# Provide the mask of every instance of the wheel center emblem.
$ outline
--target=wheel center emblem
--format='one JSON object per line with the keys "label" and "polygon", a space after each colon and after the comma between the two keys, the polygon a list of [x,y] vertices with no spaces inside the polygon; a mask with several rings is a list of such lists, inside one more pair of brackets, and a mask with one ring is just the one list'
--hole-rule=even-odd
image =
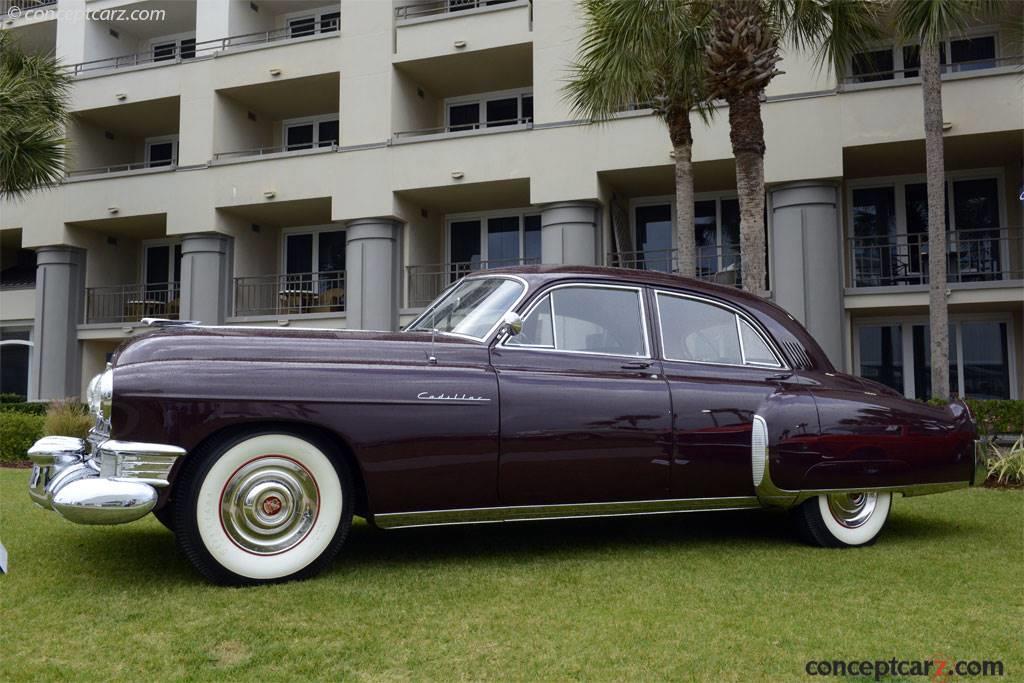
{"label": "wheel center emblem", "polygon": [[269,496],[263,501],[262,506],[264,513],[271,516],[275,515],[282,509],[282,502],[277,496]]}

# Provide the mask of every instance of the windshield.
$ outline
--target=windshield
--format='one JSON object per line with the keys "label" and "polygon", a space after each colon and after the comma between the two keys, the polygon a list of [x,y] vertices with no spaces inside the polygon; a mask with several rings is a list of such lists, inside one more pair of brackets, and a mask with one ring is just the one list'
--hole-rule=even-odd
{"label": "windshield", "polygon": [[439,332],[456,334],[483,339],[514,304],[524,291],[524,285],[519,281],[507,278],[491,277],[463,280],[440,297],[415,321],[408,327],[407,331],[429,331],[434,328]]}

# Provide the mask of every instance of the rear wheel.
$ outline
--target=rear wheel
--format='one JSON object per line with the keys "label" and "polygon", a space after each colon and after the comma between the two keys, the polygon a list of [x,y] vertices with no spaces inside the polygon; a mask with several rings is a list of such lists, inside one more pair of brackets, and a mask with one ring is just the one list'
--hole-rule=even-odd
{"label": "rear wheel", "polygon": [[187,557],[205,577],[216,583],[233,585],[267,583],[306,578],[319,572],[333,560],[347,536],[352,517],[352,477],[345,462],[334,454],[328,444],[317,443],[297,434],[275,432],[244,435],[218,444],[193,455],[179,479],[174,516],[177,542]]}
{"label": "rear wheel", "polygon": [[892,494],[876,492],[851,492],[817,496],[806,501],[797,508],[794,514],[801,537],[808,543],[825,547],[847,547],[869,545],[875,541],[888,518],[892,503]]}

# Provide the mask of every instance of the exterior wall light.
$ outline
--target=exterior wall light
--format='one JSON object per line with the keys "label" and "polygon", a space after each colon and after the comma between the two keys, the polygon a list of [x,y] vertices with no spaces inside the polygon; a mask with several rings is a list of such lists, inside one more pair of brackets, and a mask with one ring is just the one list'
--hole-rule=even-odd
{"label": "exterior wall light", "polygon": [[465,40],[457,40],[453,42],[455,49],[460,49],[465,48],[467,44]]}
{"label": "exterior wall light", "polygon": [[464,173],[461,171],[457,171],[457,170],[451,172],[451,177],[456,180],[462,179],[464,177]]}
{"label": "exterior wall light", "polygon": [[117,214],[119,211],[119,207],[115,206],[111,206],[107,208],[108,213],[113,214]]}
{"label": "exterior wall light", "polygon": [[276,195],[276,191],[272,190],[268,190],[263,192],[263,196],[267,199],[271,199],[275,197]]}
{"label": "exterior wall light", "polygon": [[269,69],[269,71],[270,75],[275,77],[281,75],[282,71],[280,68],[274,67]]}
{"label": "exterior wall light", "polygon": [[123,101],[127,99],[127,94],[122,92],[115,94],[115,98],[119,101]]}

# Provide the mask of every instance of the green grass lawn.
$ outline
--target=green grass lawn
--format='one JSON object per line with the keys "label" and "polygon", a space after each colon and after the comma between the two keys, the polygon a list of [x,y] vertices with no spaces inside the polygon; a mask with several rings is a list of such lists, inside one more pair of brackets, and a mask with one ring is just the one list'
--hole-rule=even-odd
{"label": "green grass lawn", "polygon": [[0,539],[10,552],[10,575],[0,577],[0,680],[327,679],[364,680],[543,679],[771,681],[814,680],[803,673],[807,659],[924,659],[936,654],[963,659],[1003,659],[1009,680],[1024,680],[1024,495],[1019,491],[971,490],[895,501],[894,513],[877,546],[856,550],[818,550],[795,542],[784,513],[741,512],[404,530],[384,533],[358,523],[333,569],[305,583],[242,589],[216,588],[202,582],[176,550],[172,536],[152,518],[120,527],[78,527],[29,504],[25,486],[27,470],[1,469],[0,474]]}

